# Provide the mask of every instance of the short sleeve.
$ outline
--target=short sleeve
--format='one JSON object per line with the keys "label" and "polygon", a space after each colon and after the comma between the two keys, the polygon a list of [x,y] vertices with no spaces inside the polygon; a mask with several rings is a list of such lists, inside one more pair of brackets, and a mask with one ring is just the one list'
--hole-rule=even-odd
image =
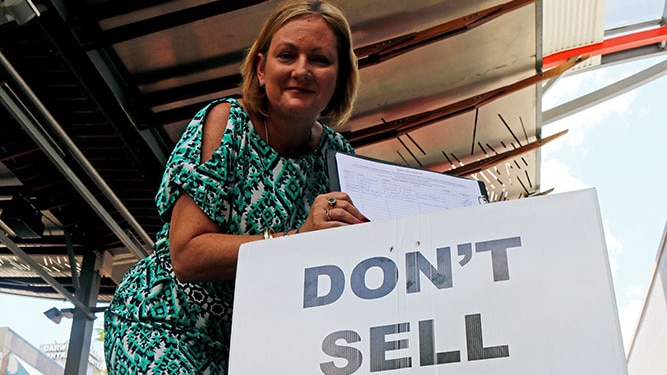
{"label": "short sleeve", "polygon": [[229,126],[232,121],[230,117],[223,136],[223,141],[212,157],[206,163],[201,163],[201,153],[203,126],[209,111],[214,105],[227,100],[219,100],[211,103],[198,112],[188,125],[175,147],[166,165],[162,181],[156,197],[158,212],[164,221],[169,221],[173,207],[182,192],[188,194],[208,216],[219,225],[224,226],[226,222],[229,209],[229,192],[233,177],[229,173],[229,165],[233,164],[233,153],[229,152],[230,147],[224,144],[225,140],[229,140]]}

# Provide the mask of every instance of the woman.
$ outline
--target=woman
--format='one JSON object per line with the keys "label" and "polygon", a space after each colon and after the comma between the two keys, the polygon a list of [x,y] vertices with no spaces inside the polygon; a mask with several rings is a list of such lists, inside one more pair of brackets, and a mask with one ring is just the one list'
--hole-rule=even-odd
{"label": "woman", "polygon": [[352,148],[343,137],[324,124],[338,125],[349,117],[356,94],[358,75],[349,26],[342,12],[331,4],[317,0],[298,0],[281,4],[268,19],[243,63],[243,100],[227,98],[214,101],[200,111],[189,124],[169,159],[156,201],[165,225],[158,235],[153,254],[135,265],[124,278],[105,317],[105,352],[109,373],[225,373],[227,368],[235,273],[239,246],[246,242],[368,221],[355,207],[345,193],[329,192],[324,155],[327,149],[352,152]]}

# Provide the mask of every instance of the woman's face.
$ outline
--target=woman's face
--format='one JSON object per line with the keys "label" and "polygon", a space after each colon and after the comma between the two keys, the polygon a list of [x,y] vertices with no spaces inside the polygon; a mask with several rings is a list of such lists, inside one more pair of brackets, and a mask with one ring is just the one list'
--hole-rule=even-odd
{"label": "woman's face", "polygon": [[336,37],[327,23],[319,17],[311,16],[293,20],[285,24],[274,34],[267,55],[259,54],[257,70],[259,81],[264,84],[269,104],[269,111],[284,116],[314,120],[326,107],[330,101],[335,90],[339,68],[339,60]]}

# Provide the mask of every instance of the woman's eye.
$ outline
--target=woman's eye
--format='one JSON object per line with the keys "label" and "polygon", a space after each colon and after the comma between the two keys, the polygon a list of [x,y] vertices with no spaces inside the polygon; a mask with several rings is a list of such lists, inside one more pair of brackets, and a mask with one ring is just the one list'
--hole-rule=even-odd
{"label": "woman's eye", "polygon": [[279,54],[278,55],[278,59],[284,61],[292,59],[292,54],[290,53],[284,52]]}
{"label": "woman's eye", "polygon": [[312,61],[317,64],[322,65],[330,65],[330,63],[329,59],[323,56],[316,56],[310,59]]}

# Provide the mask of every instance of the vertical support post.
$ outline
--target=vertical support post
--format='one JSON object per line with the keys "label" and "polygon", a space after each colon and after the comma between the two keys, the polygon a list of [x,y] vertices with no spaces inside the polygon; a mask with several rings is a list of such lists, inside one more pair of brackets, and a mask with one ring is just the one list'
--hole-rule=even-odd
{"label": "vertical support post", "polygon": [[0,353],[3,356],[0,360],[0,374],[6,374],[7,372],[8,363],[10,354],[9,350],[4,350],[3,348],[2,353]]}
{"label": "vertical support post", "polygon": [[[90,319],[76,307],[74,314],[68,349],[64,375],[86,375],[94,324],[94,320]],[[76,293],[79,300],[93,311],[97,302],[97,298],[99,293],[100,277],[96,269],[96,260],[97,256],[95,252],[90,252],[84,255],[81,269],[80,282],[80,288]]]}

